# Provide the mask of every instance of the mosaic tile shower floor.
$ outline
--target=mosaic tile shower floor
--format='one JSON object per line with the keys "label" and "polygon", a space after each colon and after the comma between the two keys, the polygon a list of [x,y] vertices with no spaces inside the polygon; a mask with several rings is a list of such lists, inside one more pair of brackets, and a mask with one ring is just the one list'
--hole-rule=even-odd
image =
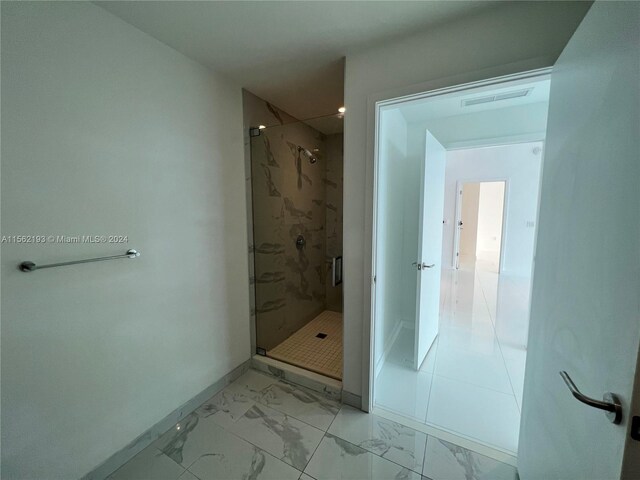
{"label": "mosaic tile shower floor", "polygon": [[267,352],[267,356],[338,380],[342,380],[343,352],[343,318],[342,313],[327,310],[323,312],[283,342]]}

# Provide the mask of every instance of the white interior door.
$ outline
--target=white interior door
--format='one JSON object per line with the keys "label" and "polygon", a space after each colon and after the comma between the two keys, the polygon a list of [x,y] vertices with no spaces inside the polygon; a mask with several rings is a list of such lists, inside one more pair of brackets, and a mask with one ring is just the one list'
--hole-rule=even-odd
{"label": "white interior door", "polygon": [[443,224],[446,152],[444,148],[428,130],[426,136],[425,160],[423,164],[420,209],[420,216],[417,269],[417,293],[414,359],[414,366],[417,370],[424,360],[437,335],[439,315]]}
{"label": "white interior door", "polygon": [[[528,356],[526,368],[518,464],[522,480],[640,478],[630,465],[640,459],[640,443],[629,436],[630,419],[640,411],[630,411],[640,336],[639,294],[640,290],[640,218],[639,209],[640,187],[640,98],[640,2],[595,2],[559,58],[552,74],[546,148],[542,178],[533,284]],[[620,398],[624,409],[620,425],[611,423],[602,411],[579,402],[570,392],[559,373],[562,369],[568,373],[582,393],[600,400],[604,391],[615,392]]]}

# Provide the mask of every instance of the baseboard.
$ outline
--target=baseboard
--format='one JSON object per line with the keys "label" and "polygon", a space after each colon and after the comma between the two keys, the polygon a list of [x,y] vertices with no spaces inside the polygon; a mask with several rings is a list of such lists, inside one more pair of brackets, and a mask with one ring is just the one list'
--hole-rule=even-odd
{"label": "baseboard", "polygon": [[362,409],[362,399],[360,395],[357,395],[347,391],[343,390],[342,393],[342,403],[349,406],[356,408],[360,410]]}
{"label": "baseboard", "polygon": [[103,480],[156,440],[175,424],[192,412],[206,401],[242,375],[250,368],[250,360],[247,360],[230,372],[176,409],[122,449],[112,455],[108,459],[81,478],[81,480]]}

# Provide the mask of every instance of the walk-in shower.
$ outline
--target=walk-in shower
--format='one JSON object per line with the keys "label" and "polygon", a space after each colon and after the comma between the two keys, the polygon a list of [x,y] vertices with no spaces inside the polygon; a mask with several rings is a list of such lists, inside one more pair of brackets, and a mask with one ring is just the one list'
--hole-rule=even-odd
{"label": "walk-in shower", "polygon": [[342,289],[341,280],[342,247],[342,117],[337,115],[298,122],[269,104],[270,112],[276,111],[274,124],[252,130],[250,139],[251,159],[252,253],[253,269],[251,280],[255,297],[255,340],[257,353],[337,379],[342,379]]}

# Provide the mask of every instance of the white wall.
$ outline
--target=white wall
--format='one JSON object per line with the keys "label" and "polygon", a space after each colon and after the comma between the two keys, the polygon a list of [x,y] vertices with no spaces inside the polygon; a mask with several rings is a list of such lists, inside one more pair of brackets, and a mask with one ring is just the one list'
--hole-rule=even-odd
{"label": "white wall", "polygon": [[363,396],[364,408],[368,408],[368,364],[365,359],[369,357],[371,254],[373,197],[374,104],[376,100],[448,86],[551,65],[590,5],[582,2],[513,2],[476,16],[472,16],[408,38],[386,43],[382,46],[347,55],[345,78],[345,150],[344,273],[345,363],[343,383],[346,391]]}
{"label": "white wall", "polygon": [[384,113],[381,119],[380,160],[378,171],[378,188],[377,237],[376,306],[376,332],[375,359],[376,369],[380,366],[380,362],[385,351],[389,348],[394,335],[401,323],[403,312],[403,255],[407,224],[404,194],[407,176],[407,134],[406,123],[400,113],[396,110]]}
{"label": "white wall", "polygon": [[504,182],[480,182],[478,214],[476,253],[476,257],[487,257],[491,259],[497,259],[499,255],[501,242],[505,184]]}
{"label": "white wall", "polygon": [[[506,218],[504,236],[502,273],[517,276],[530,276],[533,257],[540,176],[542,152],[542,142],[530,142],[521,144],[448,151],[445,185],[445,221],[443,235],[443,265],[453,267],[454,254],[455,203],[458,182],[473,181],[487,181],[503,179],[507,182],[505,213]],[[541,151],[534,153],[536,148]]]}
{"label": "white wall", "polygon": [[[240,89],[89,2],[2,2],[2,235],[75,235],[120,234],[129,236],[128,244],[2,244],[2,477],[8,479],[70,479],[82,476],[176,408],[249,358],[249,323],[241,102]],[[131,247],[141,250],[142,257],[23,273],[15,268],[23,260],[45,263],[120,253]]]}

